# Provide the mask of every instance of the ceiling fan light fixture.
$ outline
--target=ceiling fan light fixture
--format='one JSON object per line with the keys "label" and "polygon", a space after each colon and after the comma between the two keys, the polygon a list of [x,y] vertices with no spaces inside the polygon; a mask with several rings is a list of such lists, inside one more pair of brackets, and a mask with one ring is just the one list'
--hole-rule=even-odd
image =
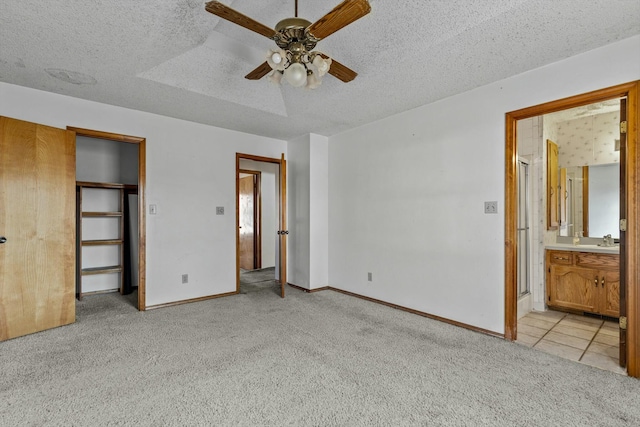
{"label": "ceiling fan light fixture", "polygon": [[312,63],[315,67],[317,70],[318,76],[321,77],[325,75],[329,70],[331,66],[331,62],[332,62],[331,58],[323,58],[320,54],[316,54],[312,61]]}
{"label": "ceiling fan light fixture", "polygon": [[274,84],[279,85],[281,84],[281,81],[283,76],[283,72],[278,70],[273,70],[273,71],[269,73],[267,77],[268,81]]}
{"label": "ceiling fan light fixture", "polygon": [[292,63],[284,72],[284,76],[287,81],[291,86],[296,87],[304,87],[307,83],[307,68],[303,64],[296,62]]}
{"label": "ceiling fan light fixture", "polygon": [[312,73],[307,76],[307,83],[306,88],[311,89],[315,89],[321,85],[322,81],[321,77],[319,77],[316,73]]}
{"label": "ceiling fan light fixture", "polygon": [[267,62],[272,69],[281,71],[285,69],[285,66],[287,58],[287,53],[281,49],[276,50],[269,50],[267,54]]}

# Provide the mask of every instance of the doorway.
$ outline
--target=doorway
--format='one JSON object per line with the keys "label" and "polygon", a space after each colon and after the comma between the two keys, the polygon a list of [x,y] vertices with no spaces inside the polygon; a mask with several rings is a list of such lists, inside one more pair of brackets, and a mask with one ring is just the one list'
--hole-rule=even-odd
{"label": "doorway", "polygon": [[[131,303],[140,311],[146,310],[146,251],[145,201],[146,163],[146,139],[142,138],[92,130],[68,127],[68,130],[74,131],[78,140],[85,140],[90,148],[86,149],[83,156],[90,159],[93,155],[102,156],[103,163],[117,164],[120,170],[116,172],[85,171],[86,176],[91,180],[77,180],[77,214],[78,244],[76,253],[77,273],[77,297],[81,298],[83,293],[117,291],[124,295],[130,294]],[[102,260],[98,266],[83,265],[83,256],[87,256],[91,260]],[[112,149],[105,154],[99,154],[101,142],[103,146],[110,144]],[[82,178],[80,162],[77,166],[78,178]],[[83,234],[83,226],[89,233]],[[87,278],[95,283],[86,282]],[[93,237],[90,233],[97,233]]]}
{"label": "doorway", "polygon": [[621,352],[626,357],[627,371],[630,376],[640,377],[640,323],[638,318],[640,281],[638,265],[640,265],[639,256],[640,236],[637,229],[640,197],[640,189],[638,183],[638,168],[640,157],[637,149],[638,135],[638,81],[512,112],[506,114],[506,189],[505,208],[506,212],[505,225],[506,250],[505,257],[505,338],[511,340],[517,339],[517,302],[518,290],[517,207],[518,203],[517,168],[517,124],[520,120],[618,98],[626,98],[626,122],[623,131],[627,143],[621,142],[626,152],[625,161],[621,163],[621,180],[626,191],[621,197],[621,219],[626,220],[625,231],[621,231],[620,242],[620,328],[620,342]]}
{"label": "doorway", "polygon": [[[241,169],[239,179],[239,221],[240,245],[239,249],[240,253],[240,267],[241,271],[251,271],[262,268],[262,172],[253,170]],[[269,194],[271,197],[268,204],[269,216],[275,218],[275,209],[276,196]],[[275,258],[268,256],[267,267],[275,266]],[[268,232],[276,226],[271,220],[268,225]],[[276,188],[275,180],[272,180],[272,188]]]}
{"label": "doorway", "polygon": [[[286,280],[286,244],[288,232],[286,228],[286,161],[283,154],[280,159],[237,153],[236,158],[236,293],[263,289],[272,289],[284,298]],[[245,284],[245,289],[241,289],[241,283]]]}

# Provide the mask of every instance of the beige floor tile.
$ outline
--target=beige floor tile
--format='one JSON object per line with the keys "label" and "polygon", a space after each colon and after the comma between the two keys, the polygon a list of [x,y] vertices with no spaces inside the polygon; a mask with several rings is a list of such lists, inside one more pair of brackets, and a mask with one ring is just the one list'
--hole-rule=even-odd
{"label": "beige floor tile", "polygon": [[565,319],[571,319],[585,323],[588,323],[600,325],[603,323],[603,320],[596,318],[585,316],[578,315],[574,314],[568,314]]}
{"label": "beige floor tile", "polygon": [[610,329],[619,330],[619,322],[611,321],[605,321],[602,326],[603,329]]}
{"label": "beige floor tile", "polygon": [[565,318],[561,320],[558,324],[560,325],[567,326],[579,329],[581,329],[593,332],[597,332],[599,328],[599,325],[591,323],[586,323],[572,319]]}
{"label": "beige floor tile", "polygon": [[518,334],[523,333],[527,335],[535,337],[540,338],[548,332],[546,329],[543,329],[532,326],[527,325],[518,323],[517,328]]}
{"label": "beige floor tile", "polygon": [[519,331],[518,331],[516,343],[524,345],[530,347],[534,345],[538,342],[540,338],[525,334]]}
{"label": "beige floor tile", "polygon": [[595,342],[613,346],[619,346],[619,336],[614,336],[601,333],[598,333],[593,340]]}
{"label": "beige floor tile", "polygon": [[610,357],[603,355],[595,353],[586,353],[579,362],[585,364],[586,364],[594,367],[624,375],[626,375],[625,369],[620,367],[618,361]]}
{"label": "beige floor tile", "polygon": [[595,331],[590,331],[562,325],[556,325],[551,331],[580,338],[587,340],[591,340],[597,332]]}
{"label": "beige floor tile", "polygon": [[576,337],[555,332],[550,332],[544,336],[543,340],[546,340],[576,348],[580,350],[584,350],[590,345],[590,340],[580,338]]}
{"label": "beige floor tile", "polygon": [[563,358],[575,361],[579,360],[583,353],[583,351],[572,347],[556,343],[549,341],[543,339],[536,344],[533,348],[541,350],[547,353],[553,354]]}
{"label": "beige floor tile", "polygon": [[601,327],[598,333],[601,334],[609,335],[617,337],[619,337],[620,333],[619,328],[615,329]]}
{"label": "beige floor tile", "polygon": [[556,323],[555,321],[551,321],[545,320],[531,316],[527,315],[519,320],[517,324],[523,324],[547,330],[550,330]]}
{"label": "beige floor tile", "polygon": [[619,348],[615,346],[612,346],[596,342],[592,342],[586,350],[586,354],[593,353],[604,355],[619,360]]}
{"label": "beige floor tile", "polygon": [[550,321],[557,321],[561,319],[566,316],[566,313],[549,310],[547,311],[532,311],[526,315],[528,316],[532,316],[537,318],[546,319]]}

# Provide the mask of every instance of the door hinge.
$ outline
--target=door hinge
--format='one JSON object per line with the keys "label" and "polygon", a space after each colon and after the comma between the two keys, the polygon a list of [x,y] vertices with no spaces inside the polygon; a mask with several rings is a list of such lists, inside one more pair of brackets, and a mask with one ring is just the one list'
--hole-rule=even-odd
{"label": "door hinge", "polygon": [[627,329],[627,319],[625,316],[621,316],[619,319],[619,325],[620,329],[625,330]]}
{"label": "door hinge", "polygon": [[626,134],[627,132],[627,121],[621,121],[620,124],[620,134]]}
{"label": "door hinge", "polygon": [[627,220],[625,219],[620,219],[619,224],[619,230],[622,231],[627,231]]}

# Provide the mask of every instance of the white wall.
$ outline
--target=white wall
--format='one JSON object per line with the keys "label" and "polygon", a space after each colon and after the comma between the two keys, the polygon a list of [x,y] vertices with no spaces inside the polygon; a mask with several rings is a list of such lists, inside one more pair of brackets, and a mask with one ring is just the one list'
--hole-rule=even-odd
{"label": "white wall", "polygon": [[[157,115],[69,97],[8,84],[0,82],[0,115],[62,128],[71,126],[147,138],[146,204],[157,204],[158,215],[147,215],[147,240],[146,244],[147,290],[147,306],[236,291],[235,262],[235,153],[239,152],[277,158],[286,150],[286,142],[165,117]],[[215,216],[215,206],[225,206],[225,216]],[[185,273],[189,274],[189,284],[182,285],[180,276]]]}
{"label": "white wall", "polygon": [[279,243],[276,238],[279,225],[279,164],[250,161],[252,160],[240,159],[240,169],[257,171],[261,171],[261,182],[262,224],[261,236],[262,268],[274,267],[277,263],[276,255],[277,253],[276,248]]}
{"label": "white wall", "polygon": [[[507,79],[331,137],[329,144],[329,282],[332,286],[500,333],[504,333],[504,259],[505,113],[530,106],[634,80],[640,79],[640,58],[629,53],[640,51],[640,37],[634,37]],[[498,215],[483,214],[483,201],[498,200]],[[367,282],[367,272],[373,272],[373,282]]]}
{"label": "white wall", "polygon": [[329,285],[328,270],[328,226],[328,204],[329,192],[328,185],[329,181],[328,172],[328,138],[320,135],[310,134],[310,141],[309,197],[310,209],[310,250],[309,254],[310,260],[309,285],[310,289],[325,287]]}
{"label": "white wall", "polygon": [[310,134],[290,141],[287,145],[287,227],[290,233],[287,240],[287,281],[297,286],[310,289],[310,219],[311,215],[310,200]]}
{"label": "white wall", "polygon": [[288,142],[288,217],[290,234],[288,240],[288,282],[307,289],[313,289],[328,286],[328,137],[310,134]]}

